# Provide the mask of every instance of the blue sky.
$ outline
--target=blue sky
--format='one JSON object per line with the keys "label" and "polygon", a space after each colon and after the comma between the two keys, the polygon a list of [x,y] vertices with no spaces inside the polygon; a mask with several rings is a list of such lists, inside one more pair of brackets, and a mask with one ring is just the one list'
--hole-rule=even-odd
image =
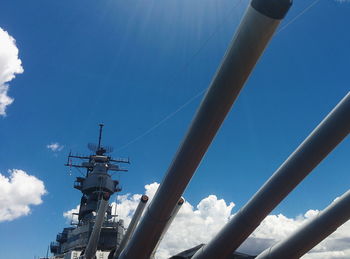
{"label": "blue sky", "polygon": [[[99,122],[105,123],[104,143],[112,145],[117,150],[113,155],[131,158],[130,171],[119,176],[125,192],[142,193],[146,183],[160,182],[184,134],[201,98],[197,98],[143,137],[138,138],[207,87],[223,55],[247,4],[246,0],[199,0],[127,1],[113,0],[91,1],[4,0],[0,9],[0,27],[15,38],[24,72],[10,82],[9,95],[16,100],[6,109],[7,116],[0,118],[2,142],[0,149],[0,174],[7,175],[9,169],[20,169],[44,181],[47,192],[41,205],[33,206],[30,215],[0,223],[0,258],[23,258],[24,250],[27,259],[44,253],[48,244],[65,225],[62,213],[76,206],[81,194],[72,187],[77,171],[70,172],[64,165],[68,151],[87,153],[86,143],[96,141]],[[278,33],[273,39],[260,60],[188,187],[185,194],[186,199],[195,204],[211,193],[228,202],[233,201],[239,209],[349,90],[350,47],[349,22],[350,3],[330,0],[320,0],[309,10]],[[274,212],[294,217],[310,209],[322,209],[349,188],[349,170],[348,153],[350,142],[346,138]],[[296,1],[281,27],[291,21],[315,1]],[[45,146],[56,141],[65,147],[59,152],[52,152]]]}

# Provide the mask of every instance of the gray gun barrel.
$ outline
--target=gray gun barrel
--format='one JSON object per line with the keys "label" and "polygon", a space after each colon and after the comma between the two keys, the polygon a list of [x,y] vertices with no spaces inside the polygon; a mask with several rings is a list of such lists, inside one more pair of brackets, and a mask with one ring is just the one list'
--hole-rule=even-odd
{"label": "gray gun barrel", "polygon": [[85,250],[84,257],[86,259],[94,259],[96,255],[96,252],[98,243],[100,236],[101,229],[104,219],[104,217],[108,207],[108,200],[101,198],[99,208],[96,216],[95,221],[92,232],[89,239],[88,244]]}
{"label": "gray gun barrel", "polygon": [[137,225],[145,208],[147,203],[149,199],[147,195],[142,195],[142,196],[138,205],[131,220],[126,232],[125,235],[124,235],[119,247],[116,250],[113,256],[113,258],[118,258],[118,257],[122,251],[132,235],[133,235],[135,228]]}
{"label": "gray gun barrel", "polygon": [[144,216],[137,227],[133,236],[121,254],[120,259],[142,259],[149,258],[155,247],[178,201],[182,195],[199,164],[243,86],[280,22],[288,10],[291,4],[290,0],[253,0],[246,12],[238,28],[219,68],[215,75],[207,92],[199,107],[193,120],[166,174]]}
{"label": "gray gun barrel", "polygon": [[177,206],[175,207],[171,217],[164,229],[160,238],[152,253],[150,257],[150,259],[154,259],[155,258],[155,254],[157,250],[159,245],[163,239],[165,234],[168,230],[173,221],[178,213],[184,202],[184,199],[181,197],[177,204]]}
{"label": "gray gun barrel", "polygon": [[255,258],[257,259],[296,259],[301,257],[332,233],[343,224],[350,219],[350,190],[349,190],[320,213],[313,219],[294,233],[289,237],[264,251]]}
{"label": "gray gun barrel", "polygon": [[303,142],[287,159],[249,201],[211,241],[194,255],[193,259],[226,258],[236,250],[257,227],[261,222],[290,192],[320,163],[350,132],[350,91],[341,101]]}

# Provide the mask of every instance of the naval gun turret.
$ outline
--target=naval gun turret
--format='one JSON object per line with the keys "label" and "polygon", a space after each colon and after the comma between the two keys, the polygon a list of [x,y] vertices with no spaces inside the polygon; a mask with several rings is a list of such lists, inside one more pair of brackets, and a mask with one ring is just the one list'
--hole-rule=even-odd
{"label": "naval gun turret", "polygon": [[[77,177],[73,187],[82,192],[79,210],[77,214],[77,222],[74,222],[74,227],[65,228],[64,231],[57,236],[56,242],[51,244],[51,251],[54,255],[54,258],[77,258],[77,256],[85,259],[95,258],[97,251],[105,258],[104,253],[108,257],[110,251],[118,247],[122,238],[124,230],[123,221],[121,220],[116,221],[116,215],[112,215],[112,208],[108,202],[110,197],[115,193],[121,191],[118,180],[113,180],[108,171],[128,171],[120,167],[120,164],[130,164],[129,159],[115,159],[108,155],[113,149],[107,146],[102,146],[101,142],[102,136],[103,124],[100,125],[98,144],[88,144],[89,149],[94,153],[89,156],[82,156],[69,154],[66,166],[77,168],[83,168],[86,170],[85,177]],[[82,163],[72,162],[77,159]]]}
{"label": "naval gun turret", "polygon": [[[249,5],[226,53],[187,131],[153,199],[146,210],[132,237],[117,259],[147,259],[153,256],[156,248],[167,229],[173,211],[207,150],[257,62],[273,35],[281,21],[285,16],[292,4],[292,0],[251,0]],[[200,244],[171,258],[194,259],[219,259],[254,258],[255,256],[241,254],[236,251],[239,247],[259,225],[266,216],[350,133],[350,94],[348,94],[297,149],[281,166],[251,199],[227,224],[207,245]],[[331,233],[334,228],[325,228],[321,233],[315,232],[311,239],[320,240]],[[349,217],[338,219],[333,214],[328,212],[326,219],[337,225],[345,222]],[[274,250],[279,252],[281,247],[300,249],[298,245],[292,247],[293,237],[280,245],[276,246]],[[295,259],[299,257],[286,257],[284,253],[279,253],[277,257],[270,257],[270,253],[260,258],[274,258]],[[307,252],[315,244],[314,242],[303,250]],[[320,220],[313,224],[311,229],[317,229],[313,225],[319,226]],[[336,207],[344,208],[344,201]],[[301,236],[297,233],[296,238]]]}
{"label": "naval gun turret", "polygon": [[[87,157],[69,155],[69,159],[78,158],[85,161],[81,164],[73,164],[68,160],[67,166],[86,168],[86,177],[77,177],[75,187],[83,193],[79,210],[77,227],[67,228],[56,238],[59,243],[52,246],[52,252],[60,258],[64,255],[75,252],[83,258],[146,259],[153,258],[159,244],[183,202],[181,197],[189,182],[261,55],[292,4],[292,0],[251,0],[251,1],[221,64],[210,85],[183,140],[180,145],[151,203],[146,207],[147,198],[141,200],[126,234],[122,240],[123,223],[107,220],[113,217],[108,201],[113,193],[120,191],[118,183],[111,178],[107,171],[125,171],[119,167],[118,163],[129,163],[129,160],[116,160],[106,155],[111,149],[101,146],[102,125],[100,125],[99,145],[90,144],[89,148],[96,153]],[[184,259],[203,259],[272,258],[297,259],[350,218],[349,193],[347,193],[323,212],[318,217],[285,240],[256,256],[239,253],[237,249],[259,225],[266,216],[344,139],[350,132],[350,92],[344,98],[286,160],[256,193],[207,244],[199,244],[172,257]],[[98,251],[110,251],[101,256]],[[113,230],[107,230],[110,223]]]}

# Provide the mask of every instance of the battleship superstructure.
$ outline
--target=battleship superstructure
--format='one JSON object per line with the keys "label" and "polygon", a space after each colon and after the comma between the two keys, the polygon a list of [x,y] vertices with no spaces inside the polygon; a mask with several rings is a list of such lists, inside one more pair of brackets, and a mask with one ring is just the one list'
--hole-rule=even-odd
{"label": "battleship superstructure", "polygon": [[[88,144],[89,149],[94,153],[89,156],[82,156],[69,154],[66,166],[85,169],[86,173],[85,177],[77,177],[74,183],[74,187],[82,192],[79,210],[77,214],[77,222],[73,222],[73,227],[64,228],[62,232],[57,235],[56,242],[51,243],[50,248],[55,258],[73,258],[82,254],[96,253],[97,250],[102,256],[98,258],[108,258],[108,254],[120,244],[124,231],[123,220],[116,220],[116,215],[112,215],[112,206],[108,204],[109,197],[117,192],[121,191],[118,180],[113,180],[108,171],[128,171],[119,166],[120,163],[128,164],[130,159],[114,159],[106,154],[111,152],[112,148],[101,144],[103,124],[100,124],[100,128],[98,144]],[[81,164],[73,163],[72,159],[78,159],[83,162]],[[95,230],[98,224],[100,224],[100,230]]]}
{"label": "battleship superstructure", "polygon": [[[145,259],[154,258],[156,250],[164,235],[183,202],[182,195],[203,157],[261,55],[292,4],[292,0],[252,0],[244,16],[217,72],[193,119],[191,124],[172,161],[153,199],[143,214],[148,198],[143,196],[124,235],[122,221],[114,222],[108,203],[109,197],[119,190],[117,182],[112,180],[107,171],[111,170],[120,171],[118,163],[128,163],[128,160],[116,160],[104,154],[109,151],[100,144],[101,133],[98,146],[89,146],[96,154],[86,157],[69,155],[70,158],[86,159],[82,164],[73,166],[86,168],[87,174],[85,178],[77,178],[75,187],[83,192],[78,219],[78,225],[73,228],[66,228],[57,238],[58,243],[51,246],[56,258],[74,258],[91,259],[95,258],[132,259]],[[285,240],[257,255],[247,255],[236,252],[240,246],[259,225],[266,216],[350,133],[350,92],[344,98],[309,135],[254,195],[207,244],[199,244],[170,258],[190,259],[225,259],[248,258],[271,259],[295,259],[301,257],[350,218],[350,191],[347,192],[307,224]]]}

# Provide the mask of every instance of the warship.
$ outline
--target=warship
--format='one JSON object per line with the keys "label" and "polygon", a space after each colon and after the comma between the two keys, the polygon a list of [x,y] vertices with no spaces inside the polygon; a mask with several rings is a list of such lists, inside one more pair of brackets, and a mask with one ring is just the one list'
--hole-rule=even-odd
{"label": "warship", "polygon": [[[143,195],[129,225],[125,229],[123,221],[112,214],[109,199],[113,194],[120,191],[119,182],[113,179],[108,171],[122,171],[121,164],[129,164],[129,159],[114,159],[108,155],[113,149],[101,144],[102,128],[101,124],[98,145],[90,144],[88,148],[94,152],[91,156],[81,156],[69,154],[67,166],[86,168],[86,177],[77,177],[74,187],[82,192],[77,225],[63,229],[51,246],[52,258],[109,259],[142,259],[155,258],[157,249],[164,235],[184,202],[182,195],[189,182],[261,55],[292,4],[292,0],[251,0],[245,13],[219,68],[216,73],[153,199],[148,203],[148,197]],[[291,259],[300,258],[333,232],[350,218],[350,191],[345,193],[305,225],[296,231],[292,235],[257,255],[240,254],[237,250],[272,210],[350,133],[350,93],[348,93],[284,162],[252,197],[207,244],[199,244],[171,257],[183,259],[228,259],[245,258],[268,259]],[[83,160],[82,164],[72,164],[71,159]]]}
{"label": "warship", "polygon": [[[118,180],[113,180],[109,171],[115,172],[128,170],[120,167],[120,164],[130,164],[129,159],[114,159],[106,154],[113,152],[111,147],[101,145],[103,124],[100,125],[98,144],[89,143],[88,148],[94,153],[90,156],[72,155],[70,152],[66,166],[73,168],[84,168],[86,171],[85,177],[77,177],[74,183],[74,188],[82,192],[82,196],[80,201],[79,212],[73,216],[77,216],[77,222],[71,221],[72,227],[64,228],[62,232],[57,235],[55,242],[50,243],[50,249],[54,256],[53,258],[77,258],[82,254],[93,259],[98,249],[97,258],[108,258],[108,253],[103,251],[111,251],[120,245],[124,229],[124,224],[122,219],[116,220],[116,215],[112,215],[112,207],[108,202],[111,195],[121,191]],[[147,196],[142,196],[141,200],[141,204],[147,202]],[[74,163],[72,159],[78,159],[84,162],[80,164]]]}

